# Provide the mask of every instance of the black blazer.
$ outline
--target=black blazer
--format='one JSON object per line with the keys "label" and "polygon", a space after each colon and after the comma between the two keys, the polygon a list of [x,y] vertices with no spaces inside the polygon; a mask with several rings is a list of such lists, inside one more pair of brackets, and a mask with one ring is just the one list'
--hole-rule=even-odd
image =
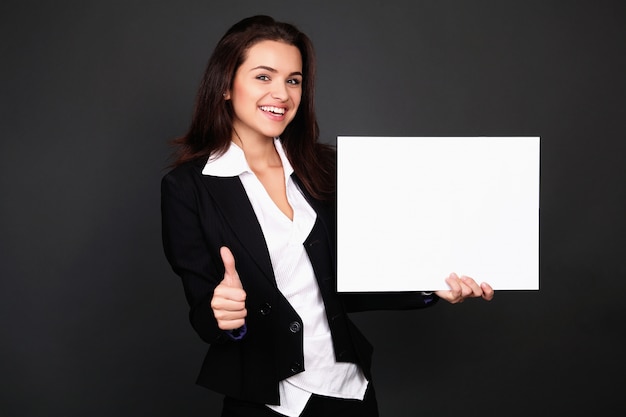
{"label": "black blazer", "polygon": [[[279,404],[278,382],[304,370],[302,323],[301,318],[278,289],[263,234],[239,177],[216,177],[202,175],[203,160],[184,164],[165,175],[162,181],[162,227],[164,252],[175,273],[182,278],[185,294],[190,307],[190,322],[197,333],[210,346],[198,378],[197,383],[213,390],[239,399],[268,404]],[[357,363],[370,380],[372,347],[348,317],[347,312],[371,309],[402,309],[426,307],[435,303],[415,293],[378,294],[340,294],[336,293],[335,227],[336,219],[334,202],[321,202],[302,191],[317,214],[317,220],[304,244],[314,270],[325,306],[337,361]],[[242,340],[234,340],[218,327],[210,305],[214,289],[223,279],[224,269],[219,252],[221,246],[228,246],[235,257],[236,267],[247,295],[246,306],[248,313],[246,320],[247,332]]]}

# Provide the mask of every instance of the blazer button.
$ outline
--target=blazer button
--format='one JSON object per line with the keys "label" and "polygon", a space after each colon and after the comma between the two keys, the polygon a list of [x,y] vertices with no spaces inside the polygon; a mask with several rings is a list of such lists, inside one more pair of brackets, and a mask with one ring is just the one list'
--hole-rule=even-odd
{"label": "blazer button", "polygon": [[294,374],[302,371],[302,364],[298,362],[293,362],[290,369]]}
{"label": "blazer button", "polygon": [[260,311],[261,315],[266,316],[270,314],[271,312],[272,307],[269,303],[265,303],[261,308]]}
{"label": "blazer button", "polygon": [[301,329],[301,325],[299,322],[295,321],[289,325],[289,330],[293,333],[298,333]]}

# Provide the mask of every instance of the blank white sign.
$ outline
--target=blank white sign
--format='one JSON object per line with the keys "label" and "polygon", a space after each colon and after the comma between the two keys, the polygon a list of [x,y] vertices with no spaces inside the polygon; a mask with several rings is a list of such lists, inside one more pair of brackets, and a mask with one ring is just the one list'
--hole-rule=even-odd
{"label": "blank white sign", "polygon": [[539,286],[539,137],[349,137],[341,136],[337,141],[338,173],[337,196],[338,292],[402,291],[424,291],[448,289],[444,279],[452,272],[472,277],[478,282],[487,282],[497,290],[537,290]]}

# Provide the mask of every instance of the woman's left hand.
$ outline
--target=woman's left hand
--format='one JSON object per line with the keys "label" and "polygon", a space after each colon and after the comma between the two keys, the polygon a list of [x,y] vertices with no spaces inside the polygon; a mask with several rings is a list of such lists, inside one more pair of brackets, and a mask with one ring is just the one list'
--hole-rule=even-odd
{"label": "woman's left hand", "polygon": [[436,295],[445,300],[453,304],[462,302],[467,298],[475,298],[480,297],[488,301],[492,299],[494,295],[494,291],[489,284],[485,283],[478,285],[474,279],[465,276],[459,277],[455,273],[451,273],[446,282],[450,288],[449,290],[444,290],[436,291]]}

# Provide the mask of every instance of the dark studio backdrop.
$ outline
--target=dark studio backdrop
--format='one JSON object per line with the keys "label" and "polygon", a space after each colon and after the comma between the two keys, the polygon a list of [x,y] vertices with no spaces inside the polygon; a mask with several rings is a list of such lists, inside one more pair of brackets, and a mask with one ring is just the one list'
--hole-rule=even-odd
{"label": "dark studio backdrop", "polygon": [[353,316],[376,347],[374,369],[382,417],[479,415],[483,416],[622,415],[626,412],[625,306],[626,280],[626,3],[619,1],[343,1],[325,2],[93,1],[3,1],[1,7],[0,210],[0,416],[216,416],[222,398],[193,384],[206,348],[189,326],[182,286],[164,259],[160,239],[159,184],[171,153],[166,141],[184,133],[190,120],[194,96],[208,56],[225,29],[245,16],[262,13],[297,24],[315,43],[319,64],[317,107],[323,140],[332,143],[337,135],[436,136],[542,136],[540,292],[499,292],[491,304],[473,300],[454,306],[443,303],[426,311],[365,313]]}

